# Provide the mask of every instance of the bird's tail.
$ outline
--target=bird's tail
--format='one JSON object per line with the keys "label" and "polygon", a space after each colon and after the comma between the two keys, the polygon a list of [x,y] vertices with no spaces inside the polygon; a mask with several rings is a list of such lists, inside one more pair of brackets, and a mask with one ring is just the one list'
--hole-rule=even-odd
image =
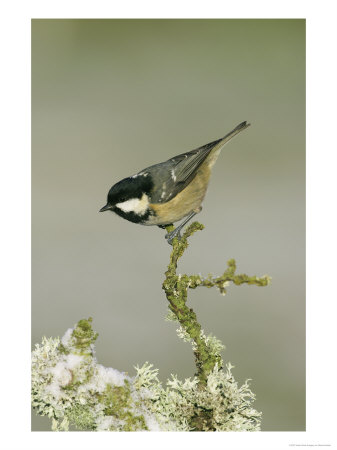
{"label": "bird's tail", "polygon": [[242,131],[250,126],[250,124],[245,121],[235,127],[232,131],[227,134],[221,139],[219,143],[222,146]]}
{"label": "bird's tail", "polygon": [[227,134],[222,138],[219,139],[203,147],[207,148],[209,156],[208,159],[208,164],[211,169],[215,163],[220,152],[225,144],[229,141],[235,136],[245,129],[251,125],[245,121],[235,127],[232,131]]}
{"label": "bird's tail", "polygon": [[203,150],[211,151],[218,154],[217,150],[221,150],[223,146],[235,136],[245,129],[251,125],[245,121],[238,125],[230,132],[223,137],[207,144],[202,147],[199,148]]}

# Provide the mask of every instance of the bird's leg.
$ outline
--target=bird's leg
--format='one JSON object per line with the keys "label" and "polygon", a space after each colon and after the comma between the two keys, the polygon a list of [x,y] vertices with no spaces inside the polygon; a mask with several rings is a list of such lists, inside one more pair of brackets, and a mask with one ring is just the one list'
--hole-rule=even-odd
{"label": "bird's leg", "polygon": [[180,232],[183,227],[198,213],[200,212],[202,208],[200,207],[196,210],[192,211],[180,225],[171,232],[165,235],[165,237],[170,245],[172,245],[173,239],[176,237],[178,237],[179,241],[181,239],[181,235]]}

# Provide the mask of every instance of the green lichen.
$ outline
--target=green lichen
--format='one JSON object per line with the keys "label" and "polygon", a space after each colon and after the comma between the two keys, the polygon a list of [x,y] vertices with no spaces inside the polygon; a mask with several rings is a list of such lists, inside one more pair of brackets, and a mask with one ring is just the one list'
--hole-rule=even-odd
{"label": "green lichen", "polygon": [[[98,364],[95,355],[95,342],[98,335],[92,328],[92,319],[83,319],[65,333],[62,339],[43,338],[41,345],[37,344],[32,356],[32,404],[39,415],[46,415],[52,419],[52,429],[56,431],[67,431],[72,426],[79,430],[98,431],[260,431],[261,414],[251,406],[255,398],[247,382],[239,387],[232,374],[230,363],[224,364],[221,356],[224,346],[215,336],[206,334],[199,323],[195,312],[187,305],[188,289],[195,289],[200,286],[218,288],[223,295],[231,282],[236,285],[247,284],[265,286],[271,281],[269,276],[260,277],[237,273],[234,259],[228,261],[226,270],[220,277],[177,274],[177,263],[188,247],[188,238],[204,226],[194,221],[185,231],[181,239],[174,238],[172,250],[163,286],[169,305],[167,320],[179,321],[178,336],[190,344],[194,353],[197,371],[195,375],[182,381],[173,374],[164,388],[158,378],[158,370],[148,363],[136,368],[136,375],[131,377],[124,373]],[[167,231],[173,231],[170,226]]]}
{"label": "green lichen", "polygon": [[96,431],[97,427],[95,414],[93,412],[92,406],[86,405],[82,405],[74,404],[72,408],[67,411],[67,417],[69,424],[75,425],[78,430],[89,431]]}
{"label": "green lichen", "polygon": [[[197,222],[193,222],[185,231],[181,239],[175,238],[171,246],[173,246],[165,279],[162,286],[166,295],[171,313],[170,320],[172,320],[172,313],[181,326],[177,334],[186,341],[191,343],[194,354],[197,371],[196,375],[199,380],[199,388],[203,389],[206,385],[210,374],[217,366],[221,371],[223,367],[223,362],[220,353],[223,348],[221,342],[212,336],[206,337],[197,319],[197,317],[193,309],[187,306],[187,301],[188,289],[196,289],[197,287],[204,286],[210,288],[214,286],[218,288],[221,294],[225,295],[227,286],[232,282],[236,285],[247,284],[259,286],[267,286],[270,282],[270,277],[266,276],[259,277],[255,276],[249,276],[245,274],[236,275],[236,264],[234,259],[229,260],[227,264],[227,268],[221,276],[217,277],[210,275],[204,278],[199,275],[177,275],[177,265],[188,246],[188,238],[197,231],[201,230],[205,227]],[[206,408],[196,409],[191,425],[198,430],[203,430],[209,426],[211,412]],[[167,232],[171,232],[174,228],[171,226],[166,227]]]}
{"label": "green lichen", "polygon": [[91,317],[87,319],[81,319],[77,324],[73,331],[72,335],[74,339],[74,346],[82,353],[86,353],[86,350],[90,349],[90,346],[94,343],[98,336],[98,333],[94,333],[91,326],[92,319]]}
{"label": "green lichen", "polygon": [[[158,378],[158,369],[153,368],[152,364],[146,363],[141,367],[136,367],[136,374],[133,378],[113,369],[101,367],[96,361],[94,344],[91,345],[92,356],[78,354],[78,350],[72,344],[73,329],[69,329],[62,340],[63,345],[68,352],[61,351],[60,339],[43,339],[42,345],[36,345],[32,360],[32,404],[39,414],[46,415],[52,419],[52,429],[56,431],[67,431],[71,426],[79,430],[94,431],[160,431],[255,431],[260,429],[260,413],[251,407],[254,397],[247,382],[239,388],[231,373],[231,365],[227,364],[226,369],[219,368],[217,364],[209,374],[206,383],[202,384],[198,377],[187,378],[183,381],[172,375],[164,388]],[[212,354],[218,354],[222,349],[221,343],[213,336],[206,336],[202,331],[200,337]],[[190,342],[189,336],[181,329],[181,337]]]}
{"label": "green lichen", "polygon": [[134,386],[131,378],[119,371],[101,366],[96,362],[94,343],[97,337],[91,326],[91,320],[81,319],[74,328],[67,331],[62,339],[43,339],[42,345],[37,345],[32,356],[32,404],[39,415],[46,415],[52,419],[52,431],[67,431],[71,425],[79,430],[96,431],[106,430],[113,431],[125,431],[150,430],[149,426],[158,430],[156,418],[150,409],[145,407],[143,397],[148,396],[148,389],[141,386]]}
{"label": "green lichen", "polygon": [[114,386],[108,384],[100,400],[105,407],[103,411],[106,416],[111,416],[121,423],[121,431],[125,431],[148,430],[144,417],[144,416],[132,412],[132,403],[130,383],[126,379],[123,386]]}

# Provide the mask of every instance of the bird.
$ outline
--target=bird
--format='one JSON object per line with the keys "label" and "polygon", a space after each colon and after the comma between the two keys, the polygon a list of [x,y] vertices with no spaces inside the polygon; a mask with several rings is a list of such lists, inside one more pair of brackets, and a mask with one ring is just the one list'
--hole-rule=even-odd
{"label": "bird", "polygon": [[191,219],[202,210],[202,205],[207,189],[213,167],[223,146],[235,136],[251,125],[244,121],[223,137],[209,143],[191,151],[177,155],[163,162],[148,167],[133,175],[123,179],[112,186],[108,192],[106,205],[101,208],[99,212],[110,211],[131,222],[143,225],[157,225],[162,229],[183,219],[182,223],[164,236],[171,246],[175,237],[181,239],[181,230],[187,223]]}

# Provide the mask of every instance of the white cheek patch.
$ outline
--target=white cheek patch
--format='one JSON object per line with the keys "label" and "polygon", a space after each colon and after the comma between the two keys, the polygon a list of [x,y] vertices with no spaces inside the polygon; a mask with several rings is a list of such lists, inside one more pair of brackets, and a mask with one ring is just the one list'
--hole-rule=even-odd
{"label": "white cheek patch", "polygon": [[135,198],[130,199],[126,201],[119,203],[115,204],[117,205],[115,206],[124,212],[133,212],[136,214],[140,215],[144,215],[146,212],[148,208],[149,202],[148,198],[146,194],[143,194],[142,198],[141,199]]}

